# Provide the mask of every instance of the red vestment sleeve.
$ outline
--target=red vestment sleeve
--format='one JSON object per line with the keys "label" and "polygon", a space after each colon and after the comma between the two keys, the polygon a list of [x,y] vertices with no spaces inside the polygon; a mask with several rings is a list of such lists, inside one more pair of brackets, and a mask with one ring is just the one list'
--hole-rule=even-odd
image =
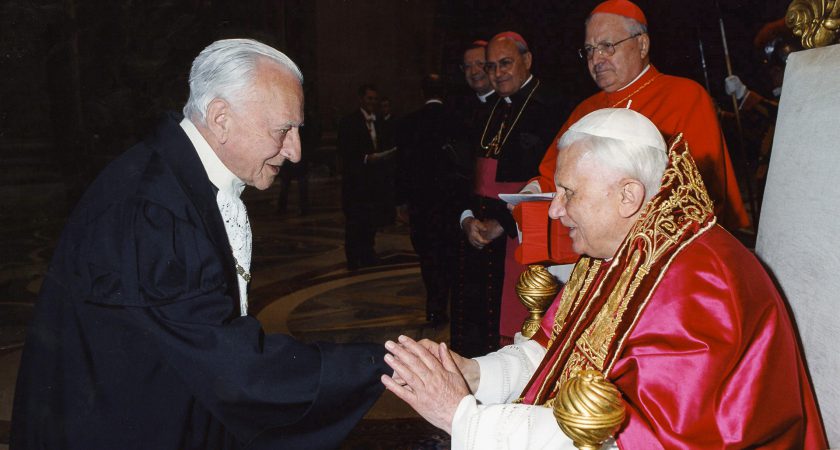
{"label": "red vestment sleeve", "polygon": [[757,447],[776,449],[825,449],[826,443],[791,321],[778,293],[756,259],[743,247],[726,244],[725,239],[735,239],[719,228],[709,232],[690,246],[674,260],[640,317],[609,377],[623,393],[628,406],[628,419],[617,437],[620,448],[712,449]]}

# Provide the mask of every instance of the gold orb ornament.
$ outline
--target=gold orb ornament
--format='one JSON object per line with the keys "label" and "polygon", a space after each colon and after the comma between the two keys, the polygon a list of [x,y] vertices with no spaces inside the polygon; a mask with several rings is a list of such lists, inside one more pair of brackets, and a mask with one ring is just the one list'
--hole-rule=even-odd
{"label": "gold orb ornament", "polygon": [[540,327],[540,323],[545,312],[551,304],[560,289],[560,286],[555,277],[544,267],[540,265],[529,265],[527,269],[521,274],[515,289],[520,301],[529,312],[529,316],[523,324],[521,333],[524,337],[529,338],[533,336]]}
{"label": "gold orb ornament", "polygon": [[553,412],[558,424],[565,434],[571,438],[578,449],[585,450],[595,450],[600,448],[604,441],[610,438],[617,432],[625,417],[625,405],[617,388],[605,378],[601,372],[593,370],[586,370],[571,378],[563,385],[558,393],[554,403]]}

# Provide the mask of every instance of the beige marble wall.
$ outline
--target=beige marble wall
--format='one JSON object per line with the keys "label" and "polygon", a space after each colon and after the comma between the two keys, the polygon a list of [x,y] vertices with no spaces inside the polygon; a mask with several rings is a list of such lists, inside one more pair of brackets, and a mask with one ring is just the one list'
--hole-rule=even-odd
{"label": "beige marble wall", "polygon": [[831,447],[840,447],[840,301],[840,69],[840,45],[793,53],[788,61],[757,241],[756,252],[769,268],[792,307],[805,351]]}

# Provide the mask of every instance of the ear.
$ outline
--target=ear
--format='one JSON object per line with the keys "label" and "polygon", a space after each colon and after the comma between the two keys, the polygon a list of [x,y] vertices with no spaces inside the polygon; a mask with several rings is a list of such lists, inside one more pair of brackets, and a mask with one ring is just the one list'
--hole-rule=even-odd
{"label": "ear", "polygon": [[526,69],[530,71],[532,63],[532,55],[530,51],[529,51],[524,54],[523,53],[523,57],[525,64]]}
{"label": "ear", "polygon": [[637,180],[633,179],[622,179],[619,184],[619,201],[619,214],[624,218],[630,218],[639,212],[644,204],[645,192],[645,188],[643,184]]}
{"label": "ear", "polygon": [[648,58],[650,50],[650,41],[649,36],[646,32],[638,37],[639,41],[639,45],[640,55],[643,60]]}
{"label": "ear", "polygon": [[228,140],[231,124],[230,105],[223,99],[216,98],[210,102],[207,108],[206,119],[206,125],[218,143],[223,144]]}

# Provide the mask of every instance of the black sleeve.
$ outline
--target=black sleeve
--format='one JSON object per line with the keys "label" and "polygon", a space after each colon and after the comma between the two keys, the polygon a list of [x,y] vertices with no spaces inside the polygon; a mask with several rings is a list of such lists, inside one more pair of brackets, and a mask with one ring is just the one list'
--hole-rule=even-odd
{"label": "black sleeve", "polygon": [[104,269],[97,287],[97,293],[89,301],[125,307],[129,311],[133,323],[161,358],[161,363],[171,367],[180,379],[180,383],[239,440],[275,446],[298,439],[307,439],[307,448],[335,448],[383,391],[379,377],[388,370],[383,360],[385,351],[380,344],[335,345],[331,344],[308,345],[284,334],[265,335],[258,321],[251,316],[237,317],[238,301],[228,295],[220,259],[202,227],[160,206],[146,202],[139,202],[122,215],[126,232],[121,243],[121,269],[110,279]]}

